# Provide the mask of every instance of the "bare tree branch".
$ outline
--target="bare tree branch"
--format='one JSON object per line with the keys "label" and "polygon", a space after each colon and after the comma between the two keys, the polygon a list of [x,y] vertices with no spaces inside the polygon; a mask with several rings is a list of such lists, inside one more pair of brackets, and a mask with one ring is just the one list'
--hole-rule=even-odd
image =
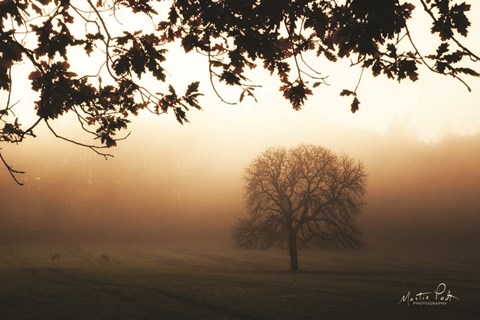
{"label": "bare tree branch", "polygon": [[46,124],[48,128],[53,134],[55,137],[73,144],[87,148],[91,149],[93,151],[97,154],[103,156],[107,161],[109,157],[113,157],[113,155],[101,152],[97,149],[101,149],[108,148],[105,146],[99,146],[86,144],[67,138],[56,133],[56,132],[51,126],[47,119],[43,119]]}
{"label": "bare tree branch", "polygon": [[16,174],[24,174],[25,172],[13,169],[13,167],[8,164],[4,158],[1,152],[0,153],[0,158],[2,162],[13,179],[19,186],[23,185],[23,183],[18,180]]}

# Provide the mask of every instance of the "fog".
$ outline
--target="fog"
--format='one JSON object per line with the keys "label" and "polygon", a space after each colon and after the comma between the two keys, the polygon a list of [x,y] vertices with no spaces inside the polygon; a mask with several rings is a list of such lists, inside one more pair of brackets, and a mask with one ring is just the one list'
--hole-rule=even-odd
{"label": "fog", "polygon": [[478,250],[480,221],[480,201],[478,194],[480,183],[480,169],[475,159],[480,155],[480,135],[468,137],[448,137],[437,143],[427,144],[399,138],[385,139],[370,151],[370,159],[365,159],[370,175],[367,202],[362,220],[364,233],[368,242],[373,246],[401,250],[432,250],[436,252],[452,249],[453,251]]}
{"label": "fog", "polygon": [[[187,60],[178,49],[173,49],[172,56],[165,64],[170,82],[181,87],[187,82],[201,80],[205,112],[192,112],[190,125],[181,126],[169,115],[154,119],[147,116],[134,119],[131,136],[111,152],[116,156],[107,161],[87,149],[55,139],[43,127],[36,131],[38,138],[23,142],[18,146],[2,145],[2,153],[14,167],[28,172],[19,177],[26,185],[17,187],[4,168],[0,167],[0,241],[16,242],[45,241],[155,241],[171,240],[231,242],[231,227],[239,217],[246,215],[242,195],[242,170],[258,153],[271,146],[290,146],[306,143],[322,145],[338,153],[346,153],[364,162],[369,176],[366,203],[359,221],[367,248],[428,250],[442,248],[471,250],[480,243],[480,165],[480,135],[457,137],[449,133],[430,143],[418,141],[417,136],[430,138],[445,126],[458,133],[467,134],[478,132],[480,91],[479,79],[468,79],[474,92],[467,96],[465,88],[453,80],[425,72],[416,84],[406,82],[398,83],[364,74],[361,87],[361,110],[354,115],[349,112],[349,100],[337,95],[342,90],[356,84],[360,71],[348,68],[350,61],[322,65],[321,71],[330,76],[330,86],[323,86],[300,112],[294,112],[278,91],[278,81],[265,71],[256,71],[251,79],[260,79],[262,86],[257,104],[249,100],[236,108],[220,103],[208,83],[205,57],[194,56]],[[35,98],[32,92],[19,85],[14,88],[14,96],[23,98],[15,111],[24,126],[35,121],[30,104]],[[439,45],[431,36],[430,29],[412,28],[412,33],[423,53]],[[84,135],[72,132],[77,126],[67,121],[52,121],[58,133],[83,139]],[[402,122],[391,124],[392,118],[409,120],[415,127],[414,131]],[[476,50],[479,43],[473,36],[464,42]],[[471,34],[477,34],[479,26],[473,18]],[[220,91],[226,97],[233,99],[228,88],[222,87]],[[430,19],[419,10],[417,19]],[[478,8],[472,6],[472,17],[478,16]],[[83,70],[89,64],[77,62],[77,66]]]}
{"label": "fog", "polygon": [[46,137],[6,150],[16,168],[29,171],[21,178],[26,182],[23,187],[16,186],[3,169],[0,173],[0,210],[1,220],[0,229],[1,241],[8,242],[51,241],[200,241],[205,240],[231,244],[231,228],[235,221],[246,213],[243,205],[242,170],[257,153],[272,145],[293,145],[304,142],[323,145],[338,153],[346,153],[365,162],[368,175],[366,204],[358,222],[368,249],[407,250],[478,250],[480,222],[480,165],[480,135],[465,137],[446,136],[439,141],[427,143],[416,140],[405,125],[396,125],[383,135],[357,129],[344,130],[325,128],[323,134],[312,135],[307,132],[302,135],[265,138],[257,140],[247,134],[242,143],[239,136],[220,138],[218,132],[202,131],[197,126],[185,127],[166,121],[153,132],[140,129],[146,123],[151,130],[153,124],[144,119],[140,121],[138,129],[114,151],[115,157],[107,161],[86,149]]}

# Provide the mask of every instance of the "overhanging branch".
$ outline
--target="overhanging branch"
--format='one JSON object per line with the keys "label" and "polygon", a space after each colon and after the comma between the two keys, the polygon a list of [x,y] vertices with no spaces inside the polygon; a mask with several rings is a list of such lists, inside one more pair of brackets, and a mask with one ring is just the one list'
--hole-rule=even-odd
{"label": "overhanging branch", "polygon": [[13,169],[13,167],[12,166],[8,164],[6,160],[4,158],[1,152],[0,153],[0,158],[2,162],[13,179],[19,186],[23,185],[23,183],[18,180],[16,176],[18,174],[23,174],[26,172]]}

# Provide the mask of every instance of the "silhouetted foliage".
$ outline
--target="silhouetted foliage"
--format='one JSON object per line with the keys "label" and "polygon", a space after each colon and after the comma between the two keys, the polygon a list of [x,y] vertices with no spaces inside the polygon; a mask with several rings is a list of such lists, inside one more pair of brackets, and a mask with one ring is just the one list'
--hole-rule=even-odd
{"label": "silhouetted foliage", "polygon": [[[479,76],[477,72],[462,64],[466,60],[480,59],[457,39],[468,34],[469,21],[466,15],[470,8],[469,4],[448,0],[415,0],[410,1],[386,0],[345,0],[341,1],[313,0],[176,0],[171,2],[120,0],[2,0],[0,4],[0,90],[9,94],[0,111],[0,142],[20,143],[27,137],[35,137],[34,129],[41,123],[45,124],[56,137],[87,147],[106,157],[112,156],[101,151],[117,144],[119,132],[126,130],[131,118],[144,109],[158,115],[171,111],[180,123],[186,122],[189,108],[199,109],[199,82],[193,81],[184,92],[169,86],[165,91],[147,88],[145,78],[151,78],[160,83],[168,82],[164,66],[167,43],[178,42],[186,52],[195,51],[207,55],[211,84],[223,102],[215,86],[216,82],[241,88],[240,101],[246,96],[254,97],[254,89],[259,86],[247,79],[247,71],[260,65],[281,80],[280,90],[295,110],[299,110],[316,87],[326,83],[327,76],[321,74],[308,64],[323,57],[331,61],[349,57],[353,66],[371,70],[374,76],[382,75],[400,81],[405,79],[418,80],[419,64],[425,64],[431,71],[460,79],[462,75]],[[29,83],[36,95],[35,108],[38,120],[26,126],[17,119],[13,110],[12,86],[18,81],[24,87],[26,79],[15,77],[16,65],[30,66]],[[422,7],[431,18],[431,34],[439,39],[438,49],[432,53],[418,52],[407,25],[415,5]],[[84,144],[59,135],[52,126],[52,120],[72,113],[78,120],[79,126],[98,140],[99,144]],[[72,71],[72,62],[80,53],[98,62],[98,73],[82,74]],[[134,30],[120,22],[128,17],[142,17],[151,28],[140,26]],[[343,90],[340,95],[352,97],[351,111],[357,111],[360,104],[357,94],[358,83],[354,90]],[[10,167],[2,156],[2,160],[13,177],[19,172]]]}
{"label": "silhouetted foliage", "polygon": [[234,228],[234,239],[238,247],[264,249],[275,246],[289,249],[292,270],[298,270],[297,248],[306,247],[360,247],[359,233],[355,224],[355,218],[360,212],[365,194],[366,174],[361,162],[355,161],[347,156],[338,156],[328,149],[311,145],[303,145],[292,149],[278,148],[268,149],[256,158],[245,170],[245,197],[249,216],[238,221]]}

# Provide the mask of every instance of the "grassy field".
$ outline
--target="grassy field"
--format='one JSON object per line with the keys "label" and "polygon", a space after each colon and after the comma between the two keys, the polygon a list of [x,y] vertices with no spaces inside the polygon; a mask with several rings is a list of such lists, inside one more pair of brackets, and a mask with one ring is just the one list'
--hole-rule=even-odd
{"label": "grassy field", "polygon": [[[387,253],[381,254],[365,250],[354,252],[305,252],[300,255],[300,266],[304,271],[297,273],[289,273],[286,252],[272,251],[235,251],[228,246],[143,244],[139,245],[102,244],[26,245],[0,244],[0,320],[23,319],[200,319],[417,319],[480,319],[480,257],[463,255],[444,257],[421,255],[416,256]],[[439,283],[445,283],[452,294],[460,298],[442,306],[408,306],[400,301],[404,294],[433,291]],[[51,260],[50,254],[59,253],[61,259]],[[111,259],[105,262],[100,259],[103,253]]]}

